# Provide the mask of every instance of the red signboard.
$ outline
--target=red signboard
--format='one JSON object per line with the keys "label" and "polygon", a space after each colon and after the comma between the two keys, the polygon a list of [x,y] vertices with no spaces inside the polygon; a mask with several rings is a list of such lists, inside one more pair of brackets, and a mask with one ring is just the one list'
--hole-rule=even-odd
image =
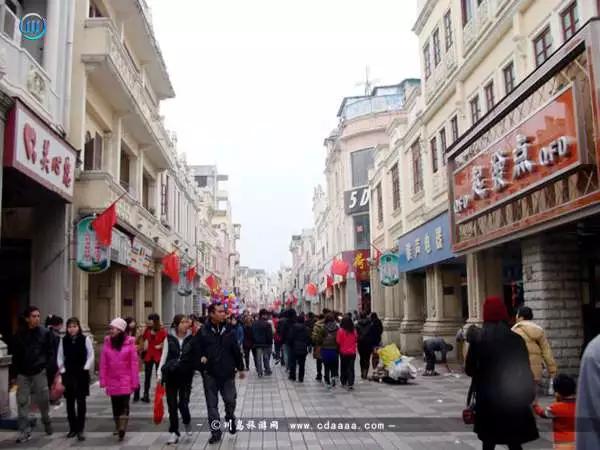
{"label": "red signboard", "polygon": [[368,260],[370,256],[370,250],[366,249],[367,250],[363,250],[347,251],[342,253],[342,258],[345,262],[349,264],[349,271],[354,272],[357,281],[366,281],[370,279],[370,270]]}
{"label": "red signboard", "polygon": [[474,157],[461,165],[458,160],[452,177],[453,183],[453,201],[454,219],[457,224],[473,218],[535,188],[551,179],[575,168],[585,161],[580,148],[579,135],[577,127],[576,108],[573,88],[570,86],[559,93],[550,101]]}

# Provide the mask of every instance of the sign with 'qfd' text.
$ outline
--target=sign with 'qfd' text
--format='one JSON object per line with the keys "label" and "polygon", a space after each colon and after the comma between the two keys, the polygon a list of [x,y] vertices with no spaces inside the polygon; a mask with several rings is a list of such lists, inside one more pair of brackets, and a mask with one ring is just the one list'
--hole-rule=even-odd
{"label": "sign with 'qfd' text", "polygon": [[347,215],[351,215],[357,213],[368,212],[369,208],[369,189],[367,185],[363,187],[357,188],[344,192],[344,201],[345,211]]}
{"label": "sign with 'qfd' text", "polygon": [[452,175],[453,198],[451,206],[455,223],[462,223],[529,191],[557,176],[574,169],[583,162],[578,137],[574,91],[571,86],[559,93],[548,102],[507,133],[469,160],[458,164]]}
{"label": "sign with 'qfd' text", "polygon": [[64,198],[68,202],[72,201],[74,184],[74,170],[76,162],[76,151],[71,147],[19,101],[17,100],[14,107],[9,113],[6,134],[6,144],[4,158],[4,166],[12,167]]}

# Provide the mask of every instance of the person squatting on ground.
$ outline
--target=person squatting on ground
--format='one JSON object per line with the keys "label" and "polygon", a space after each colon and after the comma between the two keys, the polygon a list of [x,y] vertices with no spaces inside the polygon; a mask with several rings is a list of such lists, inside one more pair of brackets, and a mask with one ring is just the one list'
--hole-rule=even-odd
{"label": "person squatting on ground", "polygon": [[180,438],[178,412],[180,412],[185,430],[188,436],[192,435],[191,426],[191,419],[189,407],[194,368],[191,362],[192,343],[191,320],[183,314],[176,314],[173,319],[169,333],[165,339],[159,365],[157,382],[165,385],[169,418],[169,429],[170,437],[166,444],[177,444]]}
{"label": "person squatting on ground", "polygon": [[57,361],[57,365],[62,377],[62,382],[65,389],[64,394],[66,405],[69,428],[67,439],[77,436],[79,441],[85,441],[84,433],[86,414],[86,398],[90,393],[89,387],[90,383],[90,370],[94,370],[94,351],[91,338],[83,335],[79,318],[72,317],[67,320],[67,333],[59,342]]}
{"label": "person squatting on ground", "polygon": [[144,350],[145,353],[144,358],[145,373],[144,384],[144,393],[142,401],[148,403],[150,402],[150,388],[153,369],[157,369],[162,353],[162,346],[167,334],[160,321],[160,316],[155,313],[148,315],[148,320],[146,328],[143,334]]}
{"label": "person squatting on ground", "polygon": [[110,324],[110,334],[105,337],[100,360],[99,382],[101,388],[105,388],[107,394],[111,399],[113,415],[116,429],[113,434],[118,435],[120,442],[124,439],[128,424],[130,408],[130,396],[139,386],[139,371],[137,351],[134,338],[126,334],[127,324],[123,318],[115,318]]}
{"label": "person squatting on ground", "polygon": [[38,406],[46,434],[50,436],[53,432],[49,412],[49,390],[47,372],[49,366],[53,365],[56,358],[54,350],[53,337],[50,331],[40,326],[41,318],[39,307],[29,306],[23,314],[24,322],[14,337],[12,354],[13,362],[17,375],[17,398],[19,435],[16,442],[23,443],[31,439],[32,428],[29,416],[32,396]]}
{"label": "person squatting on ground", "polygon": [[220,392],[225,404],[225,419],[228,424],[229,432],[234,435],[237,431],[235,418],[236,396],[235,375],[237,369],[241,380],[245,375],[242,354],[233,332],[225,323],[225,313],[223,305],[217,304],[211,304],[208,309],[209,319],[194,339],[194,347],[195,359],[201,363],[200,369],[203,376],[203,382],[207,408],[208,421],[211,432],[210,445],[219,442],[222,436],[218,406],[218,396]]}
{"label": "person squatting on ground", "polygon": [[441,362],[447,364],[447,353],[453,351],[453,345],[446,343],[444,339],[440,337],[435,337],[433,338],[425,339],[423,345],[426,363],[426,368],[423,374],[425,376],[436,376],[440,374],[435,371],[436,357],[436,352],[441,352]]}

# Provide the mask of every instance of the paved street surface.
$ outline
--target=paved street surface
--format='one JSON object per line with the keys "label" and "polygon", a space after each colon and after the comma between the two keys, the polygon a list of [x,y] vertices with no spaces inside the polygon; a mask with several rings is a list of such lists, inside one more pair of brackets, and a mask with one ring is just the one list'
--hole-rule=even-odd
{"label": "paved street surface", "polygon": [[[196,376],[191,401],[192,424],[195,430],[192,437],[182,437],[177,449],[311,449],[330,448],[357,449],[446,450],[479,449],[480,443],[461,418],[469,378],[463,375],[446,375],[435,378],[421,376],[409,385],[393,385],[359,380],[354,391],[350,392],[340,387],[328,392],[324,386],[314,380],[316,372],[313,359],[309,356],[307,363],[307,374],[304,384],[294,383],[287,380],[283,369],[277,365],[271,377],[258,378],[253,369],[245,380],[238,380],[238,402],[236,413],[244,428],[252,418],[257,429],[251,432],[244,430],[233,436],[225,432],[223,441],[219,445],[207,446],[209,436],[201,378]],[[65,404],[53,410],[56,431],[52,437],[46,437],[38,425],[30,442],[19,445],[15,444],[16,432],[0,431],[0,448],[43,448],[126,449],[131,450],[175,448],[164,444],[168,438],[168,417],[158,427],[152,423],[152,404],[138,403],[132,405],[130,431],[122,444],[111,434],[113,427],[110,401],[96,384],[88,401],[88,423],[85,443],[66,438]],[[291,431],[287,428],[305,419],[312,420],[311,425],[315,427],[317,418],[325,428],[339,423],[341,418],[348,424],[352,421],[359,425],[384,423],[386,431],[316,431]],[[552,449],[548,422],[540,423],[543,431],[541,439],[524,447],[530,449]],[[262,417],[266,419],[266,431],[258,431]],[[285,423],[286,418],[290,418],[295,422]]]}

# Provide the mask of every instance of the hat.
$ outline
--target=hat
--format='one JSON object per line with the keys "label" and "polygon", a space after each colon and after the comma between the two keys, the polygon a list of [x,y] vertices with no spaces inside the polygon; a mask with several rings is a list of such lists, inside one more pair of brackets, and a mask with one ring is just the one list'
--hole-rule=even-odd
{"label": "hat", "polygon": [[508,322],[509,318],[507,310],[505,304],[499,297],[493,296],[486,298],[483,307],[483,318],[484,322],[495,322],[504,321]]}
{"label": "hat", "polygon": [[127,324],[125,320],[119,317],[117,317],[111,321],[110,326],[118,329],[122,332],[126,331],[127,325]]}

